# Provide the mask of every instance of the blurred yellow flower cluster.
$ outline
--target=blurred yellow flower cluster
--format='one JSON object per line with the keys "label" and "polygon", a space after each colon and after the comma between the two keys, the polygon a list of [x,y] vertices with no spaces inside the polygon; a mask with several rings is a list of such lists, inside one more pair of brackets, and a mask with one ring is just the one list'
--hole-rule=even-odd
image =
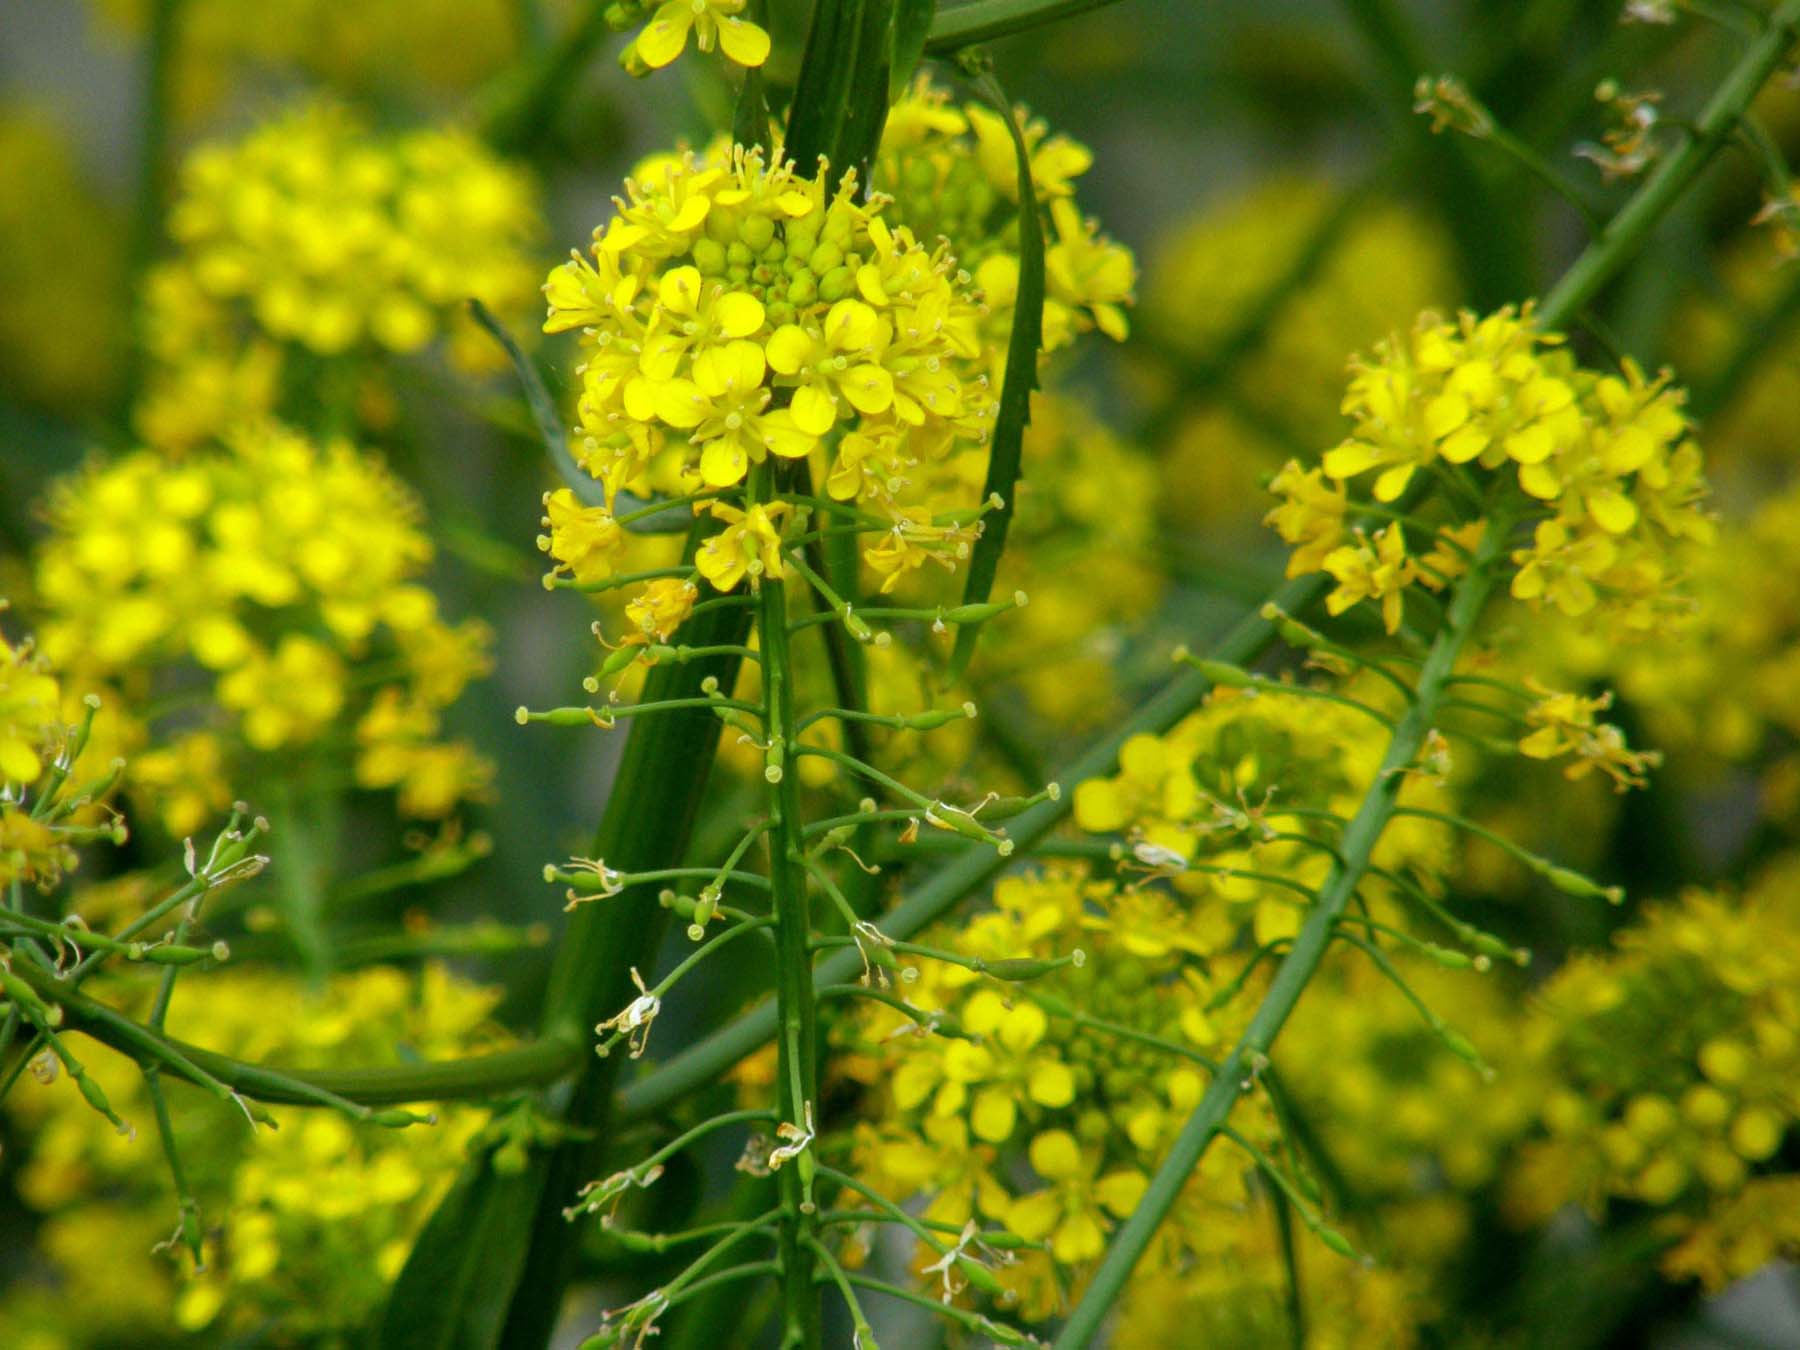
{"label": "blurred yellow flower cluster", "polygon": [[[1297,445],[1321,445],[1342,434],[1338,401],[1345,356],[1404,326],[1423,310],[1455,302],[1458,288],[1443,232],[1424,214],[1386,196],[1335,194],[1325,181],[1276,176],[1205,206],[1159,241],[1149,262],[1135,375],[1151,407],[1169,405],[1163,513],[1174,521],[1204,520],[1212,530],[1251,521],[1249,507],[1263,481]],[[1229,357],[1229,369],[1212,365]]]}
{"label": "blurred yellow flower cluster", "polygon": [[[1074,820],[1085,831],[1126,836],[1129,852],[1145,867],[1170,873],[1176,893],[1198,902],[1193,908],[1174,908],[1159,922],[1180,933],[1177,941],[1199,955],[1228,950],[1247,920],[1259,945],[1293,936],[1312,893],[1330,870],[1340,823],[1349,818],[1378,772],[1387,743],[1380,727],[1362,712],[1295,693],[1221,690],[1164,736],[1135,735],[1121,747],[1118,774],[1086,780],[1075,790]],[[1402,815],[1386,829],[1374,856],[1378,866],[1438,877],[1451,860],[1447,831],[1431,820]],[[1408,776],[1399,800],[1411,807],[1445,809],[1447,790],[1421,775]],[[1158,891],[1144,891],[1144,904],[1154,904]]]}
{"label": "blurred yellow flower cluster", "polygon": [[[282,357],[414,352],[448,333],[453,357],[475,368],[491,362],[490,346],[461,312],[470,297],[516,320],[533,298],[538,265],[531,248],[540,229],[533,186],[520,170],[498,159],[465,132],[439,129],[378,133],[340,104],[307,103],[235,140],[205,143],[186,158],[168,229],[180,252],[147,277],[142,324],[156,368],[137,422],[151,443],[181,448],[229,428],[234,420],[270,410],[280,391]],[[332,396],[330,381],[312,397]]]}
{"label": "blurred yellow flower cluster", "polygon": [[1051,392],[1037,396],[1024,438],[1023,459],[1028,468],[1017,488],[1017,507],[996,584],[997,594],[1023,593],[1030,603],[987,628],[972,673],[977,682],[1017,686],[1037,715],[1056,727],[1079,729],[1097,725],[1118,709],[1121,661],[1126,637],[1153,614],[1169,588],[1155,525],[1160,482],[1154,463],[1114,434],[1088,406],[1071,396]]}
{"label": "blurred yellow flower cluster", "polygon": [[[234,82],[256,68],[278,73],[298,72],[332,85],[376,95],[428,95],[465,89],[500,69],[519,52],[520,14],[507,0],[369,0],[349,6],[332,0],[274,0],[267,5],[247,6],[239,0],[184,0],[178,25],[175,82],[180,109],[189,116],[207,110],[224,98]],[[153,0],[101,0],[96,7],[108,23],[133,34],[147,28]]]}
{"label": "blurred yellow flower cluster", "polygon": [[[1737,1199],[1763,1183],[1800,1111],[1800,925],[1795,906],[1794,867],[1776,867],[1739,899],[1696,890],[1647,912],[1643,920],[1620,934],[1611,954],[1576,959],[1542,992],[1547,1014],[1533,1029],[1533,1053],[1557,1084],[1541,1104],[1547,1138],[1529,1147],[1509,1180],[1510,1208],[1522,1220],[1539,1220],[1569,1200],[1597,1209],[1615,1198],[1671,1209],[1665,1231],[1680,1236],[1697,1224],[1714,1225],[1711,1243],[1734,1200],[1740,1219],[1756,1211]],[[1672,1275],[1702,1273],[1672,1255]],[[1766,1251],[1729,1277],[1748,1273],[1774,1253]],[[1773,1245],[1792,1245],[1791,1230]]]}
{"label": "blurred yellow flower cluster", "polygon": [[434,553],[413,494],[374,460],[341,441],[320,445],[271,422],[242,428],[218,448],[173,463],[148,450],[101,462],[55,484],[44,511],[52,531],[36,557],[35,587],[43,649],[50,659],[98,687],[117,688],[136,710],[172,698],[194,666],[210,678],[220,714],[165,736],[133,766],[131,783],[177,837],[194,831],[232,798],[238,744],[254,752],[288,751],[315,743],[359,707],[357,781],[369,788],[397,787],[406,813],[440,817],[484,787],[489,770],[466,742],[439,742],[440,712],[489,667],[487,628],[477,621],[448,625],[421,579]]}
{"label": "blurred yellow flower cluster", "polygon": [[[451,1107],[436,1125],[397,1130],[353,1123],[327,1111],[274,1108],[278,1129],[253,1128],[240,1108],[165,1079],[181,1153],[208,1228],[205,1269],[179,1278],[173,1261],[151,1247],[175,1226],[177,1203],[151,1124],[151,1109],[135,1062],[96,1046],[87,1067],[123,1115],[144,1126],[133,1139],[116,1133],[65,1080],[14,1092],[5,1109],[30,1145],[21,1155],[18,1193],[41,1218],[50,1266],[42,1280],[20,1280],[0,1304],[0,1339],[9,1345],[147,1344],[194,1332],[217,1338],[254,1334],[287,1343],[331,1343],[365,1325],[487,1113],[477,1108]],[[218,1053],[300,1069],[445,1058],[495,1047],[501,1036],[490,1016],[499,996],[429,964],[415,974],[384,966],[338,976],[314,991],[293,976],[270,971],[216,971],[180,985],[167,1016],[170,1034]],[[108,991],[134,1002],[150,988],[133,984]],[[68,1290],[105,1290],[105,1297],[71,1301]]]}
{"label": "blurred yellow flower cluster", "polygon": [[[937,930],[930,937],[965,959],[1079,958],[1027,983],[998,983],[964,966],[929,960],[909,969],[896,990],[913,1011],[912,1021],[878,1005],[852,1029],[849,1071],[882,1097],[877,1122],[859,1127],[856,1156],[865,1179],[897,1202],[924,1197],[923,1216],[956,1229],[977,1215],[1045,1247],[998,1271],[1029,1317],[1057,1311],[1062,1284],[1100,1256],[1108,1230],[1136,1204],[1160,1155],[1203,1092],[1207,1077],[1197,1057],[1232,1033],[1248,1002],[1217,1016],[1208,1007],[1221,982],[1188,962],[1177,924],[1144,924],[1146,894],[1071,868],[1008,877],[996,886],[992,910]],[[1205,1168],[1178,1225],[1205,1225],[1207,1206],[1243,1200],[1242,1181],[1227,1168]],[[938,1027],[938,1034],[920,1034],[915,1024]]]}

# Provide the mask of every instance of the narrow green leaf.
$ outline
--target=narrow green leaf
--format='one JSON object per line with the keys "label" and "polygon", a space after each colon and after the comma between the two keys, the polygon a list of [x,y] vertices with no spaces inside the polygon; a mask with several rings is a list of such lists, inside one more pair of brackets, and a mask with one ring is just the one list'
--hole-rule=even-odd
{"label": "narrow green leaf", "polygon": [[897,101],[903,94],[922,61],[937,11],[937,0],[895,0],[892,62],[889,74],[889,102]]}
{"label": "narrow green leaf", "polygon": [[[989,599],[1014,511],[1016,490],[1022,467],[1022,437],[1030,416],[1030,396],[1038,383],[1037,362],[1041,346],[1045,278],[1044,237],[1027,145],[1010,102],[990,69],[982,69],[976,82],[979,90],[1005,121],[1014,143],[1019,191],[1019,270],[1016,307],[1008,343],[1006,367],[992,439],[984,499],[998,496],[1003,504],[985,517],[985,527],[971,554],[963,604],[983,604]],[[971,660],[981,625],[962,625],[951,658],[948,679],[958,679]]]}
{"label": "narrow green leaf", "polygon": [[433,1213],[392,1290],[375,1338],[376,1350],[485,1350],[498,1344],[503,1320],[525,1265],[531,1225],[549,1159],[539,1155],[518,1175],[500,1175],[485,1157],[471,1163]]}
{"label": "narrow green leaf", "polygon": [[866,167],[879,142],[886,117],[894,46],[895,0],[817,0],[799,79],[789,117],[786,151],[803,173],[811,173],[821,155],[827,160],[834,177],[854,167],[866,183]]}
{"label": "narrow green leaf", "polygon": [[[545,383],[537,369],[500,322],[479,300],[471,299],[467,303],[473,319],[499,344],[516,374],[542,443],[558,475],[584,506],[605,506],[603,486],[576,463],[569,449],[563,420]],[[630,532],[650,534],[679,532],[688,529],[691,518],[686,510],[672,508],[669,512],[642,518],[624,526]],[[651,504],[621,490],[615,502],[616,509],[626,514]]]}
{"label": "narrow green leaf", "polygon": [[976,44],[1047,25],[1084,12],[1112,4],[1118,0],[973,0],[969,3],[948,7],[940,12],[932,25],[925,51],[933,55],[945,55]]}

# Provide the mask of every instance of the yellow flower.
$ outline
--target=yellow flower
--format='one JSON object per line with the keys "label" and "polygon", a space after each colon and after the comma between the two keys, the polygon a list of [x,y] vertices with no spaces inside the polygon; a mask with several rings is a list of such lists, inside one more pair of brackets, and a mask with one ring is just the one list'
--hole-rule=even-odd
{"label": "yellow flower", "polygon": [[[773,393],[762,384],[768,367],[761,347],[749,340],[735,339],[721,346],[707,348],[692,358],[692,379],[670,378],[653,387],[654,412],[666,425],[689,432],[690,443],[701,448],[700,475],[708,487],[728,487],[743,481],[752,462],[761,463],[769,452],[784,458],[804,458],[817,444],[816,436],[798,426],[795,413],[785,410],[765,412]],[[633,395],[626,394],[628,411]]]}
{"label": "yellow flower", "polygon": [[603,507],[582,507],[571,489],[559,488],[543,497],[546,513],[541,522],[550,533],[538,537],[538,546],[557,562],[552,574],[568,574],[578,583],[598,581],[611,575],[615,557],[626,547],[623,532],[610,511]]}
{"label": "yellow flower", "polygon": [[717,45],[730,60],[743,67],[759,67],[766,61],[770,48],[770,38],[762,28],[738,16],[745,6],[747,0],[666,0],[632,43],[636,56],[652,69],[660,69],[672,63],[684,50],[691,30],[700,51],[709,52]]}
{"label": "yellow flower", "polygon": [[1532,729],[1519,743],[1520,752],[1534,759],[1552,759],[1568,753],[1574,756],[1564,775],[1576,781],[1597,767],[1606,773],[1619,791],[1646,785],[1646,771],[1662,761],[1659,752],[1633,751],[1627,746],[1623,730],[1609,723],[1597,722],[1596,714],[1610,708],[1613,698],[1611,691],[1594,698],[1549,689],[1530,679],[1527,683],[1541,697],[1525,712],[1525,724]]}
{"label": "yellow flower", "polygon": [[1007,1209],[1006,1226],[1029,1241],[1049,1240],[1051,1253],[1060,1264],[1073,1265],[1092,1260],[1104,1251],[1108,1214],[1123,1218],[1131,1213],[1147,1188],[1147,1178],[1137,1169],[1119,1168],[1097,1177],[1098,1163],[1092,1149],[1084,1153],[1074,1136],[1064,1130],[1049,1130],[1035,1137],[1028,1151],[1032,1167],[1048,1187],[1015,1200]]}
{"label": "yellow flower", "polygon": [[0,634],[0,778],[15,784],[28,785],[34,782],[42,771],[42,752],[61,731],[60,692],[57,681],[30,660],[28,647],[14,647]]}
{"label": "yellow flower", "polygon": [[704,504],[713,515],[727,522],[726,529],[708,537],[696,553],[695,564],[700,573],[718,590],[724,592],[734,590],[744,577],[780,579],[787,575],[781,551],[780,520],[790,509],[787,503],[753,504],[742,510],[717,500]]}
{"label": "yellow flower", "polygon": [[626,638],[626,643],[642,645],[654,641],[660,643],[667,642],[686,619],[698,596],[698,588],[690,581],[674,578],[660,578],[648,582],[642,591],[626,604],[626,616],[636,630]]}
{"label": "yellow flower", "polygon": [[1512,558],[1519,568],[1510,586],[1513,597],[1531,602],[1546,597],[1566,615],[1576,617],[1593,610],[1599,598],[1592,581],[1607,572],[1618,558],[1618,548],[1604,532],[1574,533],[1561,520],[1549,520],[1538,523],[1531,548],[1516,550]]}
{"label": "yellow flower", "polygon": [[789,323],[772,334],[767,347],[769,365],[781,374],[799,379],[792,403],[794,420],[802,430],[817,437],[827,434],[840,416],[839,395],[860,414],[884,413],[894,402],[894,377],[877,362],[859,358],[877,355],[877,344],[886,347],[879,317],[869,305],[847,298],[834,304],[816,330]]}
{"label": "yellow flower", "polygon": [[1322,569],[1325,558],[1337,549],[1344,534],[1344,518],[1348,504],[1343,484],[1327,480],[1322,469],[1303,469],[1297,461],[1289,460],[1270,483],[1270,490],[1286,500],[1267,514],[1264,522],[1274,527],[1285,542],[1294,546],[1286,572],[1291,577]]}
{"label": "yellow flower", "polygon": [[245,741],[255,749],[267,751],[312,740],[340,713],[345,697],[345,673],[340,659],[329,647],[309,637],[291,633],[282,637],[272,656],[259,652],[219,681],[218,693],[221,704],[241,713]]}
{"label": "yellow flower", "polygon": [[1364,598],[1381,600],[1384,626],[1390,634],[1398,631],[1403,612],[1404,588],[1419,577],[1418,565],[1409,557],[1404,536],[1399,524],[1390,524],[1376,533],[1373,545],[1359,530],[1356,544],[1337,548],[1323,560],[1323,569],[1337,579],[1338,585],[1327,597],[1327,609],[1332,615],[1340,614]]}

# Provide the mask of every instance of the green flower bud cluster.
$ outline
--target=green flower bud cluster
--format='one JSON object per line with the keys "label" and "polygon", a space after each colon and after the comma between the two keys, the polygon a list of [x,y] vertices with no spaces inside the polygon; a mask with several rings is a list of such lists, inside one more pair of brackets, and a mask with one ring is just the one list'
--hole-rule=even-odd
{"label": "green flower bud cluster", "polygon": [[770,324],[792,323],[803,309],[820,303],[831,304],[855,295],[857,271],[868,259],[857,247],[850,216],[836,214],[822,223],[812,217],[780,224],[761,214],[733,221],[723,212],[708,220],[706,234],[692,246],[691,261],[703,277],[753,295],[765,306]]}

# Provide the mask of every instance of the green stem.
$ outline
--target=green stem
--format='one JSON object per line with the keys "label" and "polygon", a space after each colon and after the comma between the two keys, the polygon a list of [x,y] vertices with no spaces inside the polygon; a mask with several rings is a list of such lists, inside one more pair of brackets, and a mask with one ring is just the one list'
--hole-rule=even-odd
{"label": "green stem", "polygon": [[[621,1091],[619,1109],[621,1120],[637,1119],[654,1113],[691,1092],[716,1081],[721,1073],[774,1037],[777,1011],[767,1000],[706,1037]],[[918,934],[1010,865],[991,846],[973,842],[935,872],[878,921],[883,933],[898,940]],[[1198,671],[1186,671],[1145,702],[1133,716],[1094,743],[1056,776],[1065,785],[1113,772],[1120,747],[1133,735],[1164,733],[1199,705],[1214,686]],[[1263,617],[1259,606],[1209,649],[1212,659],[1242,664],[1254,659],[1275,640],[1275,623]],[[1065,790],[1058,799],[1045,801],[1008,820],[1008,833],[1021,851],[1032,847],[1066,818],[1073,805],[1073,793]],[[1287,582],[1270,599],[1280,612],[1305,612],[1321,598],[1330,581],[1321,573]],[[846,949],[820,961],[814,979],[820,985],[847,983],[861,975],[861,961],[854,949]]]}
{"label": "green stem", "polygon": [[1583,252],[1546,297],[1539,311],[1539,320],[1546,328],[1560,328],[1585,309],[1635,252],[1731,134],[1764,85],[1785,60],[1800,25],[1800,0],[1785,0],[1770,17],[1767,30],[1750,45],[1705,106],[1686,141],[1675,153],[1663,159],[1601,234]]}
{"label": "green stem", "polygon": [[1220,1131],[1326,953],[1337,923],[1366,872],[1370,859],[1392,816],[1408,768],[1416,759],[1433,724],[1444,685],[1489,596],[1506,529],[1487,530],[1419,674],[1416,701],[1408,708],[1391,738],[1381,765],[1344,837],[1341,853],[1250,1024],[1241,1041],[1223,1063],[1153,1179],[1141,1203],[1116,1234],[1092,1282],[1055,1343],[1062,1350],[1092,1345],[1106,1316],[1208,1146]]}
{"label": "green stem", "polygon": [[[127,304],[137,303],[143,277],[154,258],[162,236],[168,175],[167,153],[172,66],[179,33],[180,0],[151,0],[144,56],[144,74],[138,116],[138,137],[135,195],[127,255]],[[130,348],[124,394],[125,407],[131,406],[143,378],[144,361],[142,335],[136,334]]]}
{"label": "green stem", "polygon": [[[798,776],[789,753],[797,746],[799,731],[794,710],[794,678],[784,581],[766,577],[761,581],[758,637],[763,655],[764,722],[770,747],[767,838],[776,936],[776,1009],[779,1032],[777,1084],[780,1116],[797,1127],[811,1129],[817,1096],[818,1047],[807,879],[804,870]],[[783,1346],[818,1347],[821,1335],[819,1301],[814,1287],[810,1182],[814,1159],[805,1152],[779,1174],[782,1215],[778,1229],[783,1293]]]}

